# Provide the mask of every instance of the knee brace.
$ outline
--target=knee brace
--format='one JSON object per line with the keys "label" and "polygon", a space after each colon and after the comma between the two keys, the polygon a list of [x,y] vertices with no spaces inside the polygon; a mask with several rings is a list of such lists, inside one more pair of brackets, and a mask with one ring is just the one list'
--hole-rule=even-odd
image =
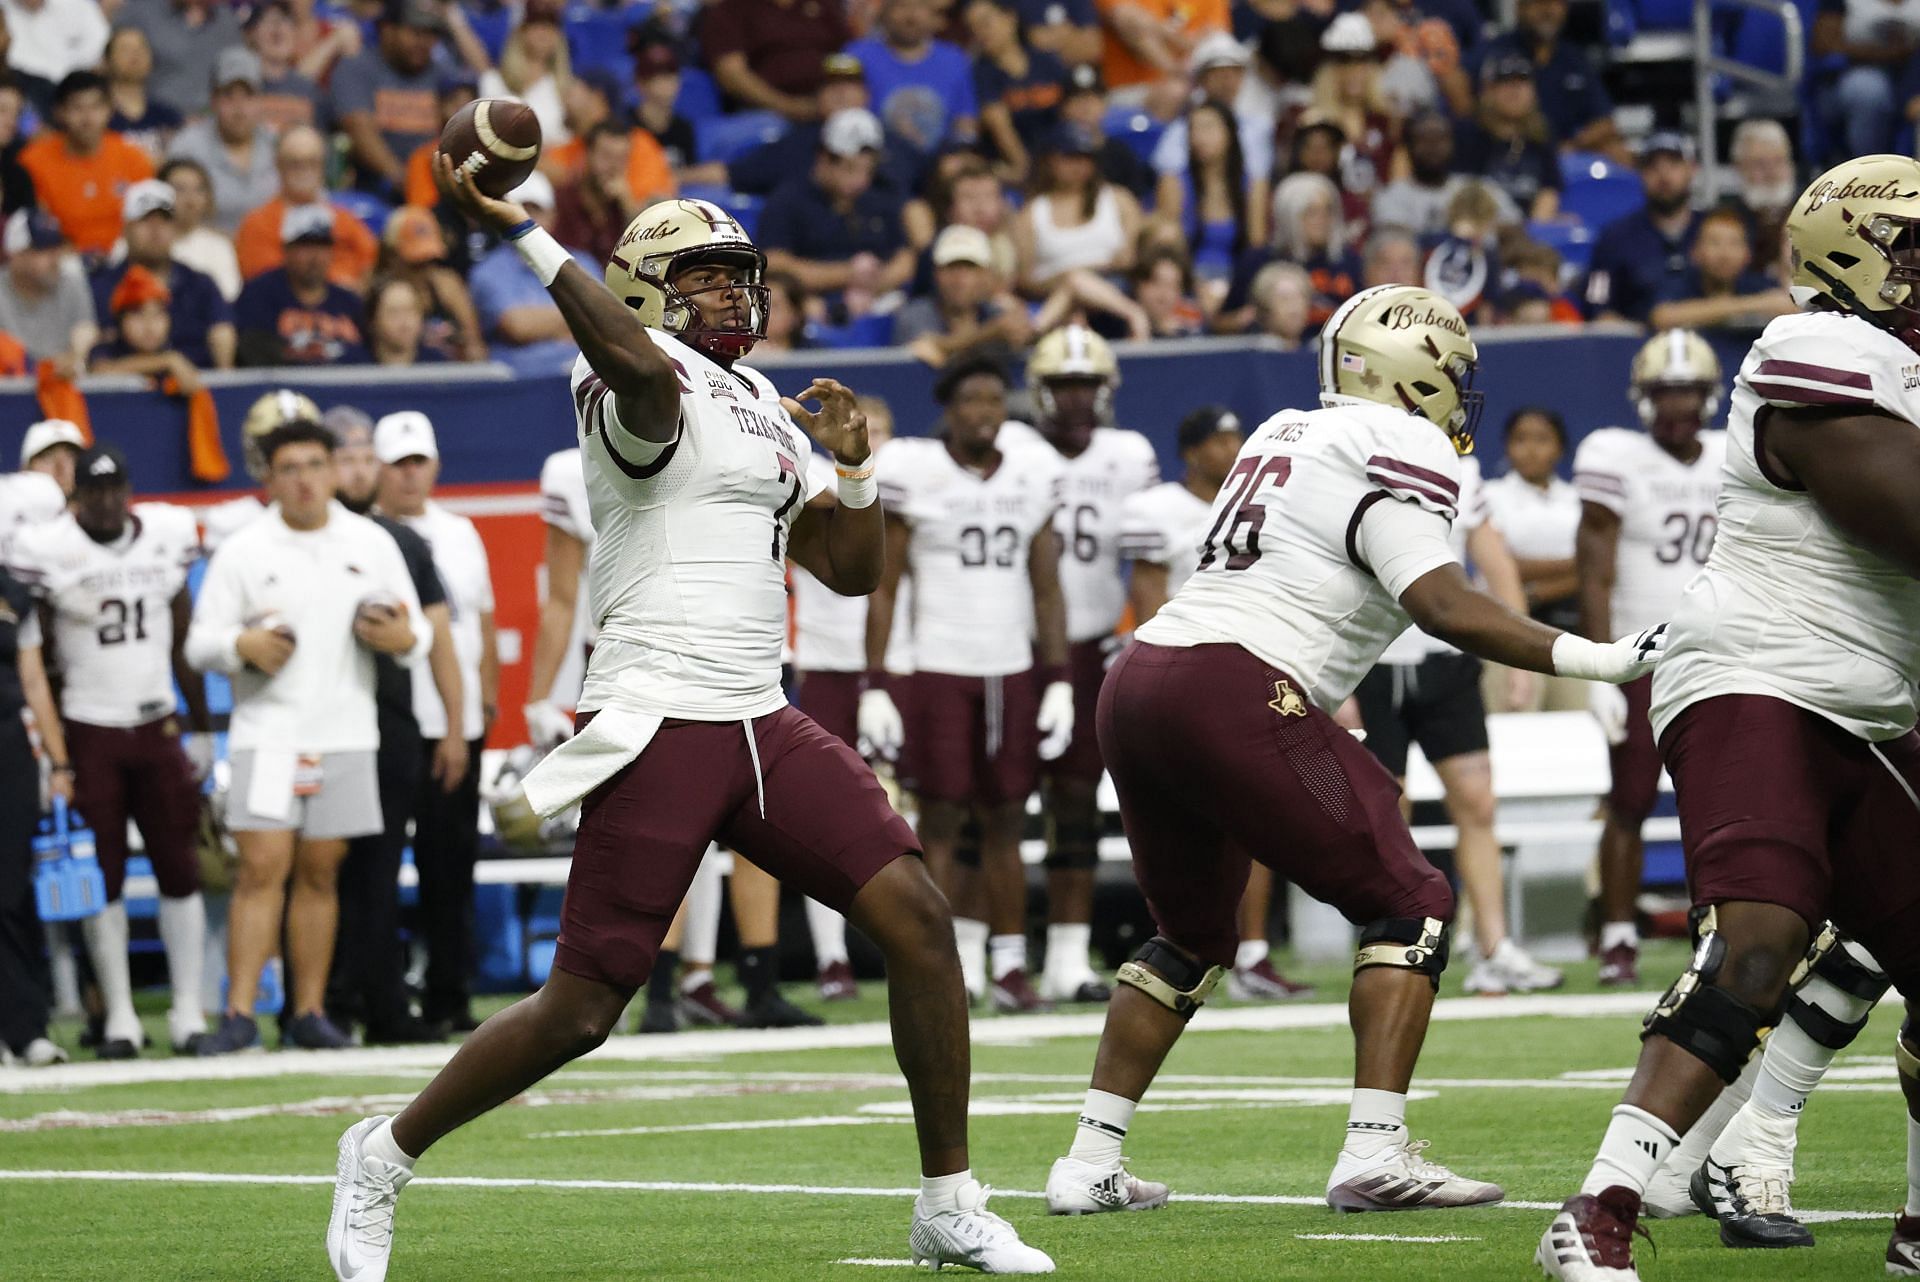
{"label": "knee brace", "polygon": [[1771,1028],[1775,1016],[1760,1011],[1712,983],[1724,963],[1727,947],[1715,928],[1714,914],[1709,909],[1698,925],[1699,945],[1686,971],[1679,977],[1644,1021],[1642,1037],[1660,1035],[1699,1059],[1730,1085],[1739,1077],[1749,1059]]}
{"label": "knee brace", "polygon": [[1913,1015],[1909,1014],[1896,1037],[1895,1052],[1896,1064],[1901,1078],[1909,1080],[1920,1080],[1920,1030]]}
{"label": "knee brace", "polygon": [[1426,975],[1436,991],[1448,961],[1450,947],[1449,926],[1438,918],[1384,918],[1368,923],[1362,930],[1354,967],[1356,973],[1368,968],[1384,966],[1414,970]]}
{"label": "knee brace", "polygon": [[1116,973],[1117,982],[1139,989],[1189,1022],[1225,973],[1223,966],[1207,967],[1162,937],[1156,936],[1147,941]]}
{"label": "knee brace", "polygon": [[1795,974],[1795,986],[1785,1013],[1816,1043],[1833,1051],[1845,1050],[1865,1027],[1873,1008],[1890,986],[1890,981],[1864,947],[1844,937],[1828,922],[1815,940],[1800,971]]}
{"label": "knee brace", "polygon": [[1097,816],[1091,823],[1085,816],[1061,816],[1056,814],[1053,820],[1049,843],[1044,865],[1049,870],[1083,870],[1096,868],[1099,832]]}

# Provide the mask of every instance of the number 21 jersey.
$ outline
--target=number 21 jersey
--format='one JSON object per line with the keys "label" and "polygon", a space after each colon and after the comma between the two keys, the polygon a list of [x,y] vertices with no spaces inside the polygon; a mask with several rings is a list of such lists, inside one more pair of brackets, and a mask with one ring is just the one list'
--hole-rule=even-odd
{"label": "number 21 jersey", "polygon": [[1460,493],[1459,462],[1445,434],[1433,424],[1390,407],[1344,404],[1312,411],[1282,411],[1251,434],[1213,505],[1198,569],[1167,605],[1135,633],[1137,640],[1159,645],[1237,644],[1301,681],[1312,703],[1329,712],[1342,702],[1410,620],[1391,593],[1374,577],[1357,544],[1362,518],[1376,502],[1408,501],[1452,521]]}
{"label": "number 21 jersey", "polygon": [[1716,503],[1721,484],[1726,448],[1725,431],[1704,431],[1699,434],[1700,453],[1690,465],[1672,456],[1646,433],[1622,428],[1603,428],[1592,433],[1579,445],[1574,462],[1575,483],[1582,501],[1595,503],[1614,513],[1621,522],[1610,611],[1612,633],[1623,636],[1669,621],[1688,583],[1708,561],[1717,528]]}

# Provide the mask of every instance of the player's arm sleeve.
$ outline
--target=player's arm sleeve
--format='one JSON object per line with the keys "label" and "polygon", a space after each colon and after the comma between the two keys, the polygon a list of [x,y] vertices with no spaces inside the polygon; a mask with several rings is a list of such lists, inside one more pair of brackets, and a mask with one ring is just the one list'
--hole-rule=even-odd
{"label": "player's arm sleeve", "polygon": [[1623,518],[1629,502],[1627,471],[1605,431],[1588,437],[1577,450],[1573,467],[1575,485],[1581,499],[1604,508]]}
{"label": "player's arm sleeve", "polygon": [[583,528],[581,523],[587,514],[577,512],[569,496],[572,488],[566,475],[567,470],[578,465],[569,461],[573,456],[569,454],[556,454],[548,458],[543,465],[539,484],[542,507],[542,518],[545,523],[582,542],[586,542],[591,534],[590,528]]}
{"label": "player's arm sleeve", "polygon": [[1160,483],[1160,471],[1158,455],[1151,442],[1143,435],[1137,438],[1138,453],[1137,468],[1133,487],[1135,491],[1145,491]]}
{"label": "player's arm sleeve", "polygon": [[[617,396],[583,363],[583,370],[574,379],[573,394],[586,448],[602,450],[618,475],[633,484],[650,480],[665,469],[675,455],[684,432],[685,410],[683,401],[670,438],[664,441],[649,440],[621,419]],[[676,362],[673,368],[683,394],[688,390],[686,378]]]}
{"label": "player's arm sleeve", "polygon": [[907,442],[896,440],[884,445],[874,459],[875,478],[880,500],[890,514],[904,518],[912,499],[913,483],[911,460],[911,447]]}
{"label": "player's arm sleeve", "polygon": [[1401,420],[1358,439],[1365,451],[1361,459],[1367,483],[1394,499],[1421,507],[1450,522],[1458,517],[1461,498],[1460,464],[1448,439],[1429,423],[1398,415]]}
{"label": "player's arm sleeve", "polygon": [[1147,504],[1138,501],[1141,496],[1130,496],[1123,504],[1121,528],[1118,541],[1119,556],[1123,561],[1165,564],[1170,560],[1171,540],[1159,521],[1155,520]]}
{"label": "player's arm sleeve", "polygon": [[34,534],[35,527],[29,526],[16,535],[8,551],[6,568],[10,574],[38,600],[46,600],[47,586],[43,559]]}
{"label": "player's arm sleeve", "polygon": [[188,663],[196,669],[234,675],[246,666],[237,651],[237,639],[245,629],[245,600],[230,542],[212,557],[194,603],[192,618],[184,648]]}
{"label": "player's arm sleeve", "polygon": [[1765,332],[1752,351],[1758,359],[1744,376],[1750,387],[1770,405],[1780,408],[1873,411],[1877,410],[1914,422],[1920,406],[1909,402],[1897,372],[1888,362],[1866,358],[1827,333],[1789,333]]}
{"label": "player's arm sleeve", "polygon": [[1357,564],[1368,570],[1396,600],[1420,577],[1445,564],[1455,561],[1449,542],[1449,522],[1427,506],[1411,501],[1375,501],[1366,505],[1354,530],[1350,549]]}

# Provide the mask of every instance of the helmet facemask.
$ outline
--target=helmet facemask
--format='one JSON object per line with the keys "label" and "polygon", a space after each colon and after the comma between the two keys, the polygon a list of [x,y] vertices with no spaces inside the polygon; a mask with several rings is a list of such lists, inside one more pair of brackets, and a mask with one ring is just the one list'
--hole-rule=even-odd
{"label": "helmet facemask", "polygon": [[[1820,259],[1800,264],[1825,286],[1830,296],[1842,309],[1895,335],[1912,348],[1920,351],[1920,306],[1915,305],[1920,285],[1920,218],[1876,211],[1854,226],[1858,242],[1887,261],[1887,273],[1875,299],[1864,299],[1843,281],[1834,277]],[[1835,250],[1824,256],[1843,268],[1854,265],[1844,261],[1845,251]]]}
{"label": "helmet facemask", "polygon": [[[710,358],[728,361],[742,359],[766,335],[770,293],[764,282],[765,258],[753,248],[717,247],[685,251],[662,262],[651,258],[643,261],[639,274],[656,287],[664,298],[660,329],[675,335]],[[708,327],[698,301],[706,295],[737,293],[745,296],[746,324],[731,328]],[[723,282],[684,292],[672,283],[684,272],[705,265],[737,268],[742,275],[738,281]]]}
{"label": "helmet facemask", "polygon": [[[1425,341],[1439,372],[1451,381],[1457,403],[1444,423],[1437,424],[1446,432],[1458,455],[1465,456],[1473,451],[1478,422],[1484,407],[1484,393],[1473,388],[1478,363],[1461,353],[1443,354],[1429,336]],[[1426,416],[1424,405],[1443,390],[1423,380],[1414,380],[1410,385],[1420,400],[1412,399],[1401,393],[1410,412]]]}

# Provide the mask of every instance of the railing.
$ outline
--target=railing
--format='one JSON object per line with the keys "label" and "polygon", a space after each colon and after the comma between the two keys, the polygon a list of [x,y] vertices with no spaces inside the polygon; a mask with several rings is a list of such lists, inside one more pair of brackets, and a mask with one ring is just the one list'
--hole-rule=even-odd
{"label": "railing", "polygon": [[[1695,0],[1693,16],[1696,110],[1700,163],[1706,204],[1711,205],[1719,199],[1718,140],[1714,80],[1719,75],[1765,90],[1792,96],[1797,93],[1805,71],[1805,33],[1799,10],[1792,0]],[[1722,5],[1736,5],[1778,17],[1785,29],[1785,68],[1781,73],[1767,70],[1717,54],[1712,31],[1713,10]]]}

